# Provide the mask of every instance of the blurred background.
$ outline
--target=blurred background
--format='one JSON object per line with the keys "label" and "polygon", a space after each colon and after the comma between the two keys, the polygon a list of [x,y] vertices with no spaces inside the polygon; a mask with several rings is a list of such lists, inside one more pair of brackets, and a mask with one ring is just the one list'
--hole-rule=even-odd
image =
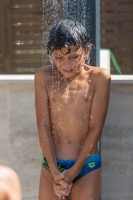
{"label": "blurred background", "polygon": [[[63,1],[61,0],[0,0],[0,164],[4,164],[10,166],[18,173],[21,183],[22,188],[23,200],[38,200],[38,193],[41,163],[41,151],[38,139],[35,110],[34,93],[34,74],[37,68],[50,63],[46,53],[46,42],[50,28],[53,23],[72,15],[81,20],[86,26],[87,30],[91,35],[91,43],[93,43],[93,58],[90,64],[95,65],[95,52],[99,52],[98,63],[105,68],[108,64],[112,77],[109,108],[103,132],[102,138],[100,142],[100,148],[102,159],[102,179],[101,200],[133,200],[133,142],[133,94],[133,0],[72,0]],[[90,16],[94,17],[93,21]],[[65,5],[63,2],[67,2]]]}
{"label": "blurred background", "polygon": [[[64,6],[61,0],[43,0],[45,1],[39,0],[1,0],[0,3],[0,74],[33,74],[37,68],[41,66],[43,61],[44,64],[48,64],[49,62],[46,55],[46,46],[47,36],[50,28],[53,23],[61,19],[64,19]],[[133,7],[133,0],[100,0],[100,28],[101,32],[100,41],[100,47],[110,49],[114,55],[121,70],[122,74],[133,74]],[[111,59],[111,74],[117,74],[113,63]],[[89,16],[89,10],[88,13]]]}

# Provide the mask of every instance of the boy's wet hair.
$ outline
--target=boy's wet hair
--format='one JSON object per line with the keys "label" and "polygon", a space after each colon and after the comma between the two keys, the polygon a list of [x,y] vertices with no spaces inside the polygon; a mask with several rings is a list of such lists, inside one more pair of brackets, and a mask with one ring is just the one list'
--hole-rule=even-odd
{"label": "boy's wet hair", "polygon": [[90,45],[89,38],[87,33],[86,30],[82,24],[77,21],[67,20],[62,20],[53,25],[50,32],[48,41],[47,46],[47,52],[50,56],[54,50],[61,50],[61,48],[65,46],[69,49],[68,50],[67,54],[70,53],[70,47],[71,45],[75,45],[81,47],[83,47],[87,52],[88,50],[88,45]]}

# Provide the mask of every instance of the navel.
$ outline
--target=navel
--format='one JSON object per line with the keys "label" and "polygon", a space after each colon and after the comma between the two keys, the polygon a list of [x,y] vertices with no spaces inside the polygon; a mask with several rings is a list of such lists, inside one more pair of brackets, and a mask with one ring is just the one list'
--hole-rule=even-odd
{"label": "navel", "polygon": [[71,142],[69,139],[67,142],[70,146]]}
{"label": "navel", "polygon": [[85,102],[89,101],[88,100],[87,96],[85,99]]}

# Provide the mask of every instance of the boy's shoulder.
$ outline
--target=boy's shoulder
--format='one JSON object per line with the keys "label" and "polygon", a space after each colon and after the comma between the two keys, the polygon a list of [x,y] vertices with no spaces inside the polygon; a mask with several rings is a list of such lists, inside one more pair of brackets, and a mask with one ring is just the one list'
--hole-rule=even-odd
{"label": "boy's shoulder", "polygon": [[101,67],[93,66],[89,66],[91,72],[90,73],[91,77],[93,77],[93,79],[97,81],[101,80],[102,82],[102,80],[105,81],[109,80],[111,77],[111,75],[107,69]]}
{"label": "boy's shoulder", "polygon": [[37,69],[36,72],[36,73],[40,73],[47,74],[52,73],[52,66],[50,65],[48,66],[43,66]]}
{"label": "boy's shoulder", "polygon": [[46,79],[46,78],[51,76],[52,74],[52,66],[50,65],[48,66],[43,66],[37,69],[35,73],[35,77],[40,77],[41,79],[41,77]]}

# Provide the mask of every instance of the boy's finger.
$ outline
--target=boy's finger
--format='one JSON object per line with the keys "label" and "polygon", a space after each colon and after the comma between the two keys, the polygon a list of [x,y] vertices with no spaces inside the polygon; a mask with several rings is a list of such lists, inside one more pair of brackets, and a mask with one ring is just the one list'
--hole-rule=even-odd
{"label": "boy's finger", "polygon": [[54,190],[56,191],[59,190],[57,191],[64,190],[64,188],[60,185],[54,185]]}
{"label": "boy's finger", "polygon": [[56,185],[56,183],[54,183],[53,187],[54,185],[54,192],[58,194],[68,196],[68,194],[69,194],[71,189],[71,185],[70,185],[66,188],[65,189],[60,185]]}
{"label": "boy's finger", "polygon": [[69,185],[67,191],[66,196],[68,196],[71,190],[72,186],[72,185],[73,184]]}
{"label": "boy's finger", "polygon": [[69,187],[70,191],[73,185],[72,183]]}
{"label": "boy's finger", "polygon": [[61,196],[66,196],[67,193],[66,190],[57,190],[54,192]]}
{"label": "boy's finger", "polygon": [[61,179],[59,182],[59,183],[63,188],[67,188],[69,185],[69,184],[65,182],[65,181]]}
{"label": "boy's finger", "polygon": [[62,196],[57,192],[54,193],[60,198]]}
{"label": "boy's finger", "polygon": [[62,173],[58,175],[55,175],[54,179],[56,180],[54,181],[57,181],[64,178],[63,174]]}
{"label": "boy's finger", "polygon": [[66,188],[70,186],[70,188],[72,184],[69,184],[67,183],[62,179],[58,181],[55,181],[54,184],[58,185],[56,184],[60,184],[64,189]]}
{"label": "boy's finger", "polygon": [[66,196],[68,196],[71,190],[68,188],[66,194]]}

